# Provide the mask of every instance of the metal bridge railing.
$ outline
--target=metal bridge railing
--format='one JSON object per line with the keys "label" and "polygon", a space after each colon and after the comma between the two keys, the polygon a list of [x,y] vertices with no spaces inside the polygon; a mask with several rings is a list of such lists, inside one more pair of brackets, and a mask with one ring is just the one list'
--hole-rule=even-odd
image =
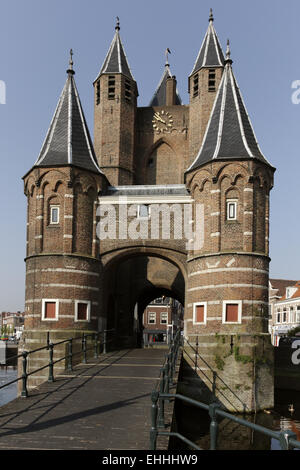
{"label": "metal bridge railing", "polygon": [[[116,330],[112,329],[110,330],[104,330],[103,332],[84,334],[80,337],[74,337],[54,343],[50,342],[49,331],[47,334],[47,343],[46,345],[36,349],[28,351],[25,350],[19,354],[11,357],[7,360],[9,361],[22,359],[22,374],[15,379],[1,386],[0,385],[0,390],[13,384],[19,381],[22,381],[22,388],[20,396],[24,398],[28,397],[28,386],[27,388],[28,377],[48,368],[48,382],[54,382],[54,365],[62,361],[66,360],[66,370],[72,371],[73,365],[73,357],[80,355],[82,363],[87,363],[87,355],[89,351],[94,351],[94,358],[98,358],[100,353],[100,346],[103,345],[103,354],[106,354],[108,344],[113,342],[114,338],[113,332]],[[49,359],[48,363],[41,367],[28,372],[28,360],[32,354],[45,350],[49,352]],[[66,344],[66,355],[54,360],[54,348],[62,344]],[[81,342],[81,347],[78,352],[74,352],[74,342]],[[88,338],[91,338],[91,346],[88,348]],[[103,336],[103,341],[99,341],[101,336]]]}
{"label": "metal bridge railing", "polygon": [[150,450],[156,450],[158,436],[163,436],[176,437],[192,448],[198,450],[202,450],[198,445],[179,433],[165,430],[164,402],[176,399],[194,406],[208,412],[210,419],[210,450],[216,450],[219,430],[218,417],[222,417],[270,437],[276,439],[279,443],[282,450],[300,449],[300,444],[295,433],[289,430],[278,431],[274,431],[263,426],[249,422],[245,419],[240,418],[226,411],[217,403],[206,404],[176,393],[174,394],[169,393],[169,385],[173,383],[174,374],[180,348],[182,345],[182,337],[180,331],[178,331],[171,345],[169,354],[167,354],[165,363],[160,374],[159,380],[151,395],[151,418],[150,441]]}

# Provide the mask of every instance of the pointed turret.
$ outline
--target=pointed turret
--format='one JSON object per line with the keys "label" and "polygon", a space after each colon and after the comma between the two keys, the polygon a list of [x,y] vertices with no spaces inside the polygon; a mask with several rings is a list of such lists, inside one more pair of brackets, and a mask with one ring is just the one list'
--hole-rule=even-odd
{"label": "pointed turret", "polygon": [[209,25],[196,60],[192,71],[189,77],[190,111],[190,127],[189,131],[190,139],[190,152],[191,158],[190,163],[193,161],[201,145],[210,114],[215,98],[217,90],[222,77],[224,66],[224,56],[213,24],[214,20],[211,9],[209,19]]}
{"label": "pointed turret", "polygon": [[134,81],[134,78],[130,69],[128,62],[123,45],[121,39],[119,31],[120,31],[120,22],[118,16],[115,28],[115,34],[112,41],[109,49],[103,64],[96,80],[103,74],[113,74],[120,73]]}
{"label": "pointed turret", "polygon": [[68,76],[64,87],[60,97],[52,120],[40,153],[34,167],[46,167],[71,165],[98,173],[102,173],[97,162],[89,132],[84,115],[79,96],[75,83],[72,57],[73,53],[71,49],[69,67],[67,71]]}
{"label": "pointed turret", "polygon": [[232,160],[255,159],[263,162],[271,166],[262,153],[257,142],[249,117],[232,69],[232,61],[230,57],[229,41],[228,40],[226,54],[225,67],[222,78],[210,117],[201,148],[192,164],[187,171],[193,170],[210,161],[216,160]]}
{"label": "pointed turret", "polygon": [[168,60],[168,54],[171,51],[167,48],[165,53],[166,55],[166,61],[164,71],[161,78],[159,83],[151,100],[149,106],[179,105],[181,105],[182,101],[178,92],[176,85],[176,77],[171,75],[170,66]]}
{"label": "pointed turret", "polygon": [[214,20],[212,10],[211,8],[209,19],[209,25],[207,31],[200,49],[191,74],[192,75],[204,67],[224,67],[224,57],[222,49],[216,32],[213,24]]}

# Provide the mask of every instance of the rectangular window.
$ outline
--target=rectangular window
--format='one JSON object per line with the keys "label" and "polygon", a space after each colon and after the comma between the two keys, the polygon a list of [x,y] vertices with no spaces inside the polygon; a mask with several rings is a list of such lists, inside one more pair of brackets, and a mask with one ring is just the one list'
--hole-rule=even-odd
{"label": "rectangular window", "polygon": [[287,322],[287,312],[285,307],[283,310],[283,317],[282,322],[285,323]]}
{"label": "rectangular window", "polygon": [[98,80],[96,84],[96,104],[98,105],[100,102],[100,80]]}
{"label": "rectangular window", "polygon": [[205,302],[198,302],[193,304],[193,323],[196,324],[206,324],[207,310],[207,303]]}
{"label": "rectangular window", "polygon": [[59,206],[55,206],[54,205],[50,206],[50,224],[59,224]]}
{"label": "rectangular window", "polygon": [[125,79],[125,97],[126,101],[130,102],[131,100],[131,82],[127,79]]}
{"label": "rectangular window", "polygon": [[242,301],[237,301],[233,300],[233,301],[228,300],[223,302],[223,323],[241,323],[242,303]]}
{"label": "rectangular window", "polygon": [[108,99],[115,99],[115,76],[109,76],[108,79]]}
{"label": "rectangular window", "polygon": [[58,319],[58,304],[59,304],[58,300],[54,299],[43,299],[42,302],[42,320],[50,320],[54,321]]}
{"label": "rectangular window", "polygon": [[91,302],[89,301],[78,300],[76,301],[75,302],[75,321],[90,321],[90,308]]}
{"label": "rectangular window", "polygon": [[163,324],[167,324],[168,322],[168,313],[166,312],[161,312],[160,317],[160,323]]}
{"label": "rectangular window", "polygon": [[197,73],[193,78],[193,97],[194,97],[198,96],[199,88],[199,77]]}
{"label": "rectangular window", "polygon": [[277,317],[276,320],[277,323],[280,323],[281,315],[281,314],[280,310],[277,310],[276,317]]}
{"label": "rectangular window", "polygon": [[212,92],[216,91],[216,80],[215,69],[210,69],[208,73],[208,91]]}
{"label": "rectangular window", "polygon": [[237,201],[228,199],[226,203],[227,207],[227,220],[237,220]]}
{"label": "rectangular window", "polygon": [[156,313],[154,312],[149,312],[148,315],[148,324],[156,324]]}

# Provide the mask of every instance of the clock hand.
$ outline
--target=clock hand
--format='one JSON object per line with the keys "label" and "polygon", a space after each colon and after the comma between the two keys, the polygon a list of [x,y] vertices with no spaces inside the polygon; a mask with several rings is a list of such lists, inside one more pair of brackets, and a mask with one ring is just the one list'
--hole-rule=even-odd
{"label": "clock hand", "polygon": [[154,116],[157,120],[158,120],[165,124],[166,123],[156,112]]}

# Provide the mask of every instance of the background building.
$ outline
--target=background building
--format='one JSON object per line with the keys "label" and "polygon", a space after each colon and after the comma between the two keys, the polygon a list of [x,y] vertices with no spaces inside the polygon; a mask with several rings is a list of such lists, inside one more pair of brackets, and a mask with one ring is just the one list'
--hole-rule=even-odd
{"label": "background building", "polygon": [[280,337],[286,336],[289,331],[294,328],[300,326],[300,281],[295,281],[275,279],[270,279],[270,288],[269,292],[270,306],[269,329],[271,336],[273,345],[278,346]]}
{"label": "background building", "polygon": [[156,299],[147,306],[143,314],[143,337],[144,345],[146,346],[150,344],[153,345],[158,342],[161,343],[168,343],[178,329],[183,328],[183,312],[184,314],[183,305],[175,299],[167,297],[161,297]]}

